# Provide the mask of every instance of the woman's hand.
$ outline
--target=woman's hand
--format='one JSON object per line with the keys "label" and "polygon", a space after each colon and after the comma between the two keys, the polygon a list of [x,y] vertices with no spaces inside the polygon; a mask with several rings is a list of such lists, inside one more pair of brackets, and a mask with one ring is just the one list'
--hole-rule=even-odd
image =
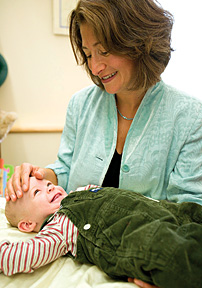
{"label": "woman's hand", "polygon": [[133,283],[142,288],[158,288],[158,287],[147,283],[142,281],[138,279],[128,278],[128,282],[129,282]]}
{"label": "woman's hand", "polygon": [[27,192],[29,188],[29,178],[30,176],[34,176],[38,179],[42,180],[43,179],[47,179],[51,181],[52,183],[57,185],[57,178],[53,170],[44,168],[41,168],[28,163],[24,163],[20,166],[16,166],[13,174],[7,183],[6,189],[5,192],[6,197],[6,201],[10,200],[15,201],[23,196],[23,192]]}

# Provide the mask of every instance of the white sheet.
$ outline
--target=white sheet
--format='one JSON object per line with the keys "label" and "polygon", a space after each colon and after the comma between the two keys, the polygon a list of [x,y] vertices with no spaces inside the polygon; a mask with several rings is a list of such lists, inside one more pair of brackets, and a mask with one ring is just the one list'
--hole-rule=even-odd
{"label": "white sheet", "polygon": [[[0,272],[0,288],[18,288],[16,287],[24,288],[64,288],[66,287],[71,288],[91,288],[89,287],[98,288],[138,288],[135,284],[119,281],[115,281],[110,278],[103,272],[95,266],[91,265],[82,265],[75,262],[71,259],[67,257],[62,257],[51,263],[38,269],[34,273],[28,274],[17,274],[9,277],[4,275]],[[22,233],[16,228],[11,227],[8,223],[4,214],[5,200],[4,198],[0,197],[0,242],[5,239],[6,239],[12,242],[14,241],[25,240],[33,236],[33,233]]]}

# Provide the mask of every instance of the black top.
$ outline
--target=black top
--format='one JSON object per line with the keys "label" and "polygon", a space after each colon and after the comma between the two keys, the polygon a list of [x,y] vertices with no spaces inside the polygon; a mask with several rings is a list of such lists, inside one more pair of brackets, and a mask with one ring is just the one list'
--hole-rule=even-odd
{"label": "black top", "polygon": [[118,153],[115,149],[115,152],[112,159],[107,172],[104,179],[102,186],[105,187],[113,187],[118,188],[119,186],[119,179],[120,169],[122,154],[118,154]]}

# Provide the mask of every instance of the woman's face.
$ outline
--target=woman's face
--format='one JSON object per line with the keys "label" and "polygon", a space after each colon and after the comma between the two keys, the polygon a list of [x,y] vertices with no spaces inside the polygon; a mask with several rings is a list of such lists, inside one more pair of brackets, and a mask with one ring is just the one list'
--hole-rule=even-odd
{"label": "woman's face", "polygon": [[120,94],[128,93],[128,89],[131,87],[131,83],[134,82],[135,73],[134,62],[130,59],[120,56],[107,53],[101,44],[98,40],[93,30],[89,24],[85,23],[80,26],[80,30],[82,39],[82,47],[85,54],[87,58],[89,68],[94,75],[100,78],[105,89],[108,93],[113,94],[122,95]]}

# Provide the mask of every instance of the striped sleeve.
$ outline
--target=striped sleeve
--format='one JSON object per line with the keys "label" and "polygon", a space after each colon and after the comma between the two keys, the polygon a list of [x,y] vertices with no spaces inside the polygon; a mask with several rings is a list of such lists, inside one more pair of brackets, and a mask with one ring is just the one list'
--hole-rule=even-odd
{"label": "striped sleeve", "polygon": [[24,272],[25,273],[31,273],[36,269],[49,263],[55,260],[61,256],[65,255],[69,252],[74,256],[76,256],[76,247],[78,232],[77,228],[65,215],[61,214],[56,214],[52,221],[41,230],[35,237],[24,242],[22,241],[14,243],[10,243],[9,241],[2,241],[0,244],[0,272],[2,272],[8,276],[18,273]]}
{"label": "striped sleeve", "polygon": [[[94,188],[98,188],[99,186],[91,184],[81,187],[79,187],[75,190],[78,191],[82,191]],[[72,192],[74,191],[70,191],[70,193]]]}

